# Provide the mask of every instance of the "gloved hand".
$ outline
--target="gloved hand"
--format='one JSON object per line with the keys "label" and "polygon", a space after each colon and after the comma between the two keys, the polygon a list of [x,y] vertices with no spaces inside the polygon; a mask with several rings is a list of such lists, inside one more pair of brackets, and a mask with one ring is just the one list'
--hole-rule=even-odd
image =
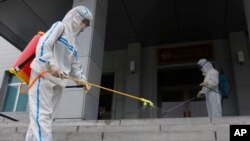
{"label": "gloved hand", "polygon": [[57,68],[53,65],[54,66],[50,66],[48,69],[49,73],[53,76],[57,78],[62,78],[63,76],[62,72],[61,74],[60,72],[58,68]]}
{"label": "gloved hand", "polygon": [[199,92],[196,97],[199,99],[204,97],[206,95],[204,94],[200,92]]}
{"label": "gloved hand", "polygon": [[[83,85],[84,89],[86,92],[89,91],[91,89],[91,85],[90,84],[88,84],[86,80],[76,81],[77,84],[79,84],[79,85]],[[86,83],[84,83],[86,81]],[[82,81],[82,82],[81,82]]]}
{"label": "gloved hand", "polygon": [[204,83],[200,83],[199,86],[203,87],[207,87],[208,85],[208,83],[206,82],[202,82]]}
{"label": "gloved hand", "polygon": [[89,84],[85,84],[84,87],[85,91],[87,92],[91,89],[91,85]]}

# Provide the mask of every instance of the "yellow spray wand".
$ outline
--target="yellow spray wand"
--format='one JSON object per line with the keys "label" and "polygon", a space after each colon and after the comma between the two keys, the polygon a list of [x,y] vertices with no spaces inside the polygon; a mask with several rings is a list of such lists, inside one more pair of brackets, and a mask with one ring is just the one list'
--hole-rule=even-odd
{"label": "yellow spray wand", "polygon": [[78,79],[67,76],[62,76],[66,79],[73,80],[73,81],[83,84],[88,84],[95,87],[109,91],[117,94],[121,95],[137,100],[144,103],[142,104],[145,106],[149,105],[150,106],[154,106],[153,102],[152,102],[149,100],[142,98],[131,95],[118,91],[104,87],[88,82],[87,81],[79,80]]}

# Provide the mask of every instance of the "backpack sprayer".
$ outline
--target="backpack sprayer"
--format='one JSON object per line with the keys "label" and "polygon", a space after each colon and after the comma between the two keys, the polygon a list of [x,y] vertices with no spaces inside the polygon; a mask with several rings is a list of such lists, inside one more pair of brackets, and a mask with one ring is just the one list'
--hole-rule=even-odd
{"label": "backpack sprayer", "polygon": [[[45,33],[41,32],[38,32],[31,40],[26,47],[22,53],[17,59],[15,63],[9,70],[9,72],[17,76],[21,81],[27,83],[25,84],[29,84],[28,89],[23,91],[26,91],[32,87],[34,83],[38,80],[39,77],[41,77],[47,73],[49,72],[47,71],[41,72],[30,82],[29,82],[31,70],[30,65],[33,60],[35,57],[35,53],[36,47],[38,43],[40,38]],[[132,95],[128,94],[118,91],[104,87],[85,81],[76,79],[68,76],[63,76],[63,78],[67,79],[72,80],[79,83],[84,85],[86,84],[102,89],[112,92],[115,94],[118,94],[124,96],[143,102],[143,106],[147,106],[148,105],[152,107],[154,106],[153,102],[144,98],[137,97]],[[20,88],[21,90],[21,85]]]}

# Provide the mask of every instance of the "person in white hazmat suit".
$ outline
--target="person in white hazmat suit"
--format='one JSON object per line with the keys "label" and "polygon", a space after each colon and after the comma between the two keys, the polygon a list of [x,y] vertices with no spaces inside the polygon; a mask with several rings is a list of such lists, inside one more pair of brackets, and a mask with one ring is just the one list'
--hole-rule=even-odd
{"label": "person in white hazmat suit", "polygon": [[[59,21],[53,24],[52,26],[40,39],[36,49],[36,55],[35,59],[31,62],[31,75],[30,79],[31,81],[40,73],[44,71],[48,70],[48,73],[38,79],[29,91],[29,110],[30,122],[29,127],[26,134],[26,141],[53,141],[52,136],[52,123],[54,111],[57,104],[61,97],[62,93],[62,89],[66,86],[66,82],[63,80],[62,75],[68,75],[72,77],[76,78],[80,80],[87,80],[77,56],[77,47],[76,38],[84,29],[84,28],[88,27],[93,18],[91,12],[84,6],[78,6],[71,9],[65,16],[62,21]],[[85,88],[86,90],[90,89],[90,85],[85,84]]]}
{"label": "person in white hazmat suit", "polygon": [[198,64],[201,70],[203,75],[205,76],[204,79],[204,80],[200,85],[202,88],[197,95],[198,98],[202,97],[204,94],[206,98],[206,105],[209,118],[210,117],[220,117],[222,116],[221,99],[221,95],[217,92],[219,92],[219,75],[218,71],[214,69],[211,63],[205,59],[200,59],[197,64]]}

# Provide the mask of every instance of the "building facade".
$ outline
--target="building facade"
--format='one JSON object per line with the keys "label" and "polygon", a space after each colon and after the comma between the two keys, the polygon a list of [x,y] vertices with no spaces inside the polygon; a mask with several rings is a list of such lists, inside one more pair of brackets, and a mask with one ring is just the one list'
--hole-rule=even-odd
{"label": "building facade", "polygon": [[[232,32],[228,34],[228,38],[213,40],[196,41],[155,46],[144,47],[139,43],[131,43],[127,45],[125,49],[121,49],[112,51],[104,51],[106,21],[107,13],[107,1],[101,2],[97,0],[76,1],[73,6],[82,5],[86,5],[93,12],[95,19],[93,23],[79,38],[79,48],[78,52],[80,61],[83,65],[89,82],[107,87],[139,97],[143,97],[152,101],[156,107],[150,109],[143,107],[142,103],[130,98],[114,94],[94,87],[87,94],[80,88],[76,88],[74,82],[68,81],[68,87],[64,89],[63,96],[58,106],[56,118],[104,119],[141,118],[146,118],[145,113],[149,111],[152,117],[164,118],[173,117],[198,117],[207,116],[205,102],[204,100],[196,100],[186,103],[166,114],[168,110],[175,106],[191,99],[196,95],[200,88],[198,84],[202,81],[203,77],[196,64],[199,58],[208,58],[219,72],[221,68],[230,79],[231,85],[231,90],[228,98],[224,100],[222,107],[223,111],[223,116],[241,116],[250,114],[250,106],[248,103],[250,88],[250,80],[248,74],[250,71],[249,48],[249,39],[245,32]],[[0,42],[0,71],[0,84],[1,88],[0,101],[0,111],[5,112],[27,112],[27,95],[21,95],[18,88],[20,82],[15,77],[8,73],[8,70],[21,52],[1,37]],[[248,12],[246,11],[246,19],[249,19]],[[246,0],[245,7],[250,6]]]}

